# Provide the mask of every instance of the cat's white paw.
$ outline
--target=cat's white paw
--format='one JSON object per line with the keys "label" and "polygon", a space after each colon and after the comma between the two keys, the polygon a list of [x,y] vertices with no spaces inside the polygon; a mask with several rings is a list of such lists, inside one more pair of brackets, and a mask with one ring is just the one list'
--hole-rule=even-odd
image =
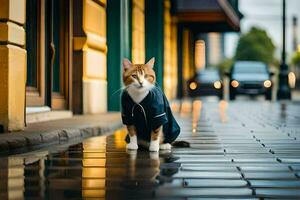
{"label": "cat's white paw", "polygon": [[126,148],[130,150],[137,150],[138,148],[138,147],[137,143],[131,142],[127,144]]}
{"label": "cat's white paw", "polygon": [[161,149],[159,150],[171,150],[172,147],[171,144],[167,143],[163,143],[165,144],[160,144],[159,148]]}
{"label": "cat's white paw", "polygon": [[157,139],[158,140],[154,140],[150,142],[149,151],[156,152],[160,151],[159,150],[159,140]]}
{"label": "cat's white paw", "polygon": [[137,150],[138,148],[137,140],[137,136],[135,135],[133,136],[128,136],[130,137],[130,141],[127,145],[127,149],[130,150]]}

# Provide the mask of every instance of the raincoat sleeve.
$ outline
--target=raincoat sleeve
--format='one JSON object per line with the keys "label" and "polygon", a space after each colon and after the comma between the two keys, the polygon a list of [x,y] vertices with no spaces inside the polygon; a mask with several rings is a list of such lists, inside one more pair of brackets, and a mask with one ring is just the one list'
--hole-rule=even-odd
{"label": "raincoat sleeve", "polygon": [[162,92],[158,89],[153,91],[151,96],[152,98],[151,109],[150,114],[151,112],[151,129],[154,130],[158,128],[159,126],[163,125],[168,122],[167,114],[166,113],[166,109]]}
{"label": "raincoat sleeve", "polygon": [[127,125],[131,125],[135,124],[132,122],[134,121],[133,118],[131,111],[130,105],[129,101],[128,96],[124,91],[121,98],[122,111],[121,116],[122,114],[122,120],[123,124]]}

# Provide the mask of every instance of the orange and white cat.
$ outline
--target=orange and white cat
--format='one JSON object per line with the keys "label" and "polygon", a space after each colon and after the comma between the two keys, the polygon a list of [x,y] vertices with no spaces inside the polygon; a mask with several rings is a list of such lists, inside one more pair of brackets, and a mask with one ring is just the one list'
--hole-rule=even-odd
{"label": "orange and white cat", "polygon": [[171,149],[171,143],[178,136],[180,129],[173,116],[169,107],[169,105],[165,96],[159,87],[155,86],[156,76],[153,68],[155,60],[153,57],[145,64],[133,64],[127,59],[123,59],[123,80],[125,87],[122,96],[122,119],[124,124],[127,125],[128,133],[128,140],[127,149],[134,150],[138,149],[138,140],[149,142],[150,139],[149,151],[159,151],[159,149]]}

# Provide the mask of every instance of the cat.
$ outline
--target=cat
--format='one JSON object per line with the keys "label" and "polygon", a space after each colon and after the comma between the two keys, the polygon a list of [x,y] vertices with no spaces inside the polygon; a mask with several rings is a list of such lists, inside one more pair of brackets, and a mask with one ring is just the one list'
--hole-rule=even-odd
{"label": "cat", "polygon": [[127,149],[132,150],[138,150],[138,143],[144,143],[149,144],[149,151],[154,152],[165,149],[169,150],[172,146],[171,144],[178,136],[180,132],[180,127],[173,116],[167,99],[161,89],[155,85],[156,77],[155,71],[153,70],[155,58],[151,58],[146,64],[132,64],[128,59],[124,59],[122,64],[123,72],[123,81],[125,88],[122,93],[121,99],[122,109],[122,121],[127,127],[128,132],[127,141]]}

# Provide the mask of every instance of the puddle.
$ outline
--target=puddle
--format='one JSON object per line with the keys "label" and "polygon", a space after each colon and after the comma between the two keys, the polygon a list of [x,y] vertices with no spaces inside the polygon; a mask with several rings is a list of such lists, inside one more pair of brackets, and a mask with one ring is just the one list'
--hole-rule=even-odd
{"label": "puddle", "polygon": [[52,149],[40,150],[1,158],[0,169],[1,178],[0,183],[0,199],[73,199],[100,198],[111,199],[148,198],[154,197],[156,188],[165,183],[172,181],[172,177],[178,170],[181,164],[173,162],[178,159],[172,156],[171,152],[150,153],[142,150],[126,152],[126,144],[124,140],[126,133],[126,129],[121,129],[116,131],[113,135],[95,137],[86,139],[80,143],[71,146],[61,145],[53,146]]}

